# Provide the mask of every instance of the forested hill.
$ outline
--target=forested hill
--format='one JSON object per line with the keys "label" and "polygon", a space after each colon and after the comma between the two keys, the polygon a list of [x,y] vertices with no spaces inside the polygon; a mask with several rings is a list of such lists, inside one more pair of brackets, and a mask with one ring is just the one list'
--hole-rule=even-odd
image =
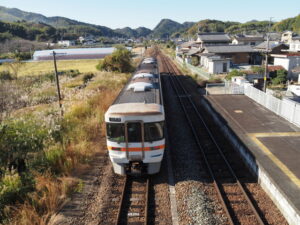
{"label": "forested hill", "polygon": [[[208,20],[202,20],[194,24],[192,27],[181,33],[181,35],[190,36],[194,36],[198,31],[203,32],[224,32],[232,34],[238,34],[242,33],[251,34],[263,33],[266,32],[270,21],[257,21],[255,20],[244,23],[235,22],[227,21],[225,22],[217,20],[212,20],[206,19]],[[300,15],[292,18],[286,19],[279,22],[271,22],[271,31],[284,32],[282,31],[291,30],[296,33],[300,34]]]}

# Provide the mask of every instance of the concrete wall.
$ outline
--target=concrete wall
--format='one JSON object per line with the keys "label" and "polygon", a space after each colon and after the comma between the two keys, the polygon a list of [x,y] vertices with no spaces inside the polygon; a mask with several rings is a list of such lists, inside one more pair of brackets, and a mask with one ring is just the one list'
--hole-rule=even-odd
{"label": "concrete wall", "polygon": [[288,71],[289,69],[289,59],[287,58],[281,58],[275,57],[274,60],[274,65],[279,65],[283,67]]}
{"label": "concrete wall", "polygon": [[274,65],[280,65],[284,67],[288,72],[288,76],[289,75],[291,74],[291,70],[296,67],[299,66],[300,66],[300,56],[290,56],[287,58],[274,57]]}
{"label": "concrete wall", "polygon": [[210,62],[210,68],[211,66],[212,67],[212,71],[209,67],[209,73],[211,70],[213,74],[217,74],[224,73],[223,71],[223,63],[226,63],[227,71],[225,73],[228,72],[230,64],[229,61],[225,60],[223,61],[216,61]]}

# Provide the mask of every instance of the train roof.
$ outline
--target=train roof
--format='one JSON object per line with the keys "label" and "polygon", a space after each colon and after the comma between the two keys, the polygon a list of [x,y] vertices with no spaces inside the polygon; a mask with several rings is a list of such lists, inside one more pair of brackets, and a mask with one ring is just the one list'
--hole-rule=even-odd
{"label": "train roof", "polygon": [[[130,103],[158,104],[161,104],[160,85],[160,79],[158,71],[156,64],[142,64],[138,67],[144,70],[137,70],[133,75],[129,81],[122,90],[119,95],[114,102],[113,105],[119,104]],[[146,66],[147,71],[144,71]]]}
{"label": "train roof", "polygon": [[113,116],[132,115],[145,115],[143,114],[151,115],[163,114],[163,109],[161,105],[156,104],[134,103],[123,103],[125,104],[120,104],[112,105],[107,112],[108,115]]}

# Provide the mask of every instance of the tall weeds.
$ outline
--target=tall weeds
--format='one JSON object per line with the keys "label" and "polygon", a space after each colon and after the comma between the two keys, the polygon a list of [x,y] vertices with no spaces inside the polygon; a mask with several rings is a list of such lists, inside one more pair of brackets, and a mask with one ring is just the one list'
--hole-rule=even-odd
{"label": "tall weeds", "polygon": [[[28,156],[28,171],[26,172],[29,176],[32,182],[31,187],[17,203],[12,205],[7,205],[3,211],[6,218],[2,218],[2,222],[6,224],[39,225],[47,224],[50,218],[64,202],[67,196],[82,189],[82,184],[78,178],[72,177],[74,174],[74,169],[80,168],[93,159],[93,157],[99,150],[100,143],[103,138],[105,133],[104,114],[115,98],[128,77],[126,74],[121,75],[114,73],[101,73],[88,82],[86,89],[90,94],[86,95],[79,101],[77,100],[71,103],[66,110],[65,116],[60,120],[52,119],[56,112],[52,115],[51,110],[47,110],[47,116],[51,119],[44,119],[43,124],[47,124],[52,128],[49,131],[49,137],[42,152],[37,152]],[[38,118],[43,118],[43,114],[37,113]],[[10,186],[21,184],[16,182]],[[32,116],[36,115],[32,112]]]}

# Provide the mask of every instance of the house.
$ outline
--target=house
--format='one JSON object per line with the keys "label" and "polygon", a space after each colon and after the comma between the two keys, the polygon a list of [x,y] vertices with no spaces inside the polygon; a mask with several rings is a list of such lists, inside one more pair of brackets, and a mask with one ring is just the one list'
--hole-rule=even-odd
{"label": "house", "polygon": [[289,49],[289,51],[294,52],[300,52],[300,36],[295,36],[293,37],[292,38],[290,42]]}
{"label": "house", "polygon": [[222,56],[212,55],[203,53],[201,54],[200,65],[211,74],[215,74],[228,73],[230,66],[230,59],[224,58],[220,57]]}
{"label": "house", "polygon": [[287,50],[289,48],[286,44],[276,41],[269,41],[269,43],[266,42],[268,41],[265,41],[260,44],[254,47],[255,50],[259,52],[266,52],[268,48],[268,52],[272,54],[281,54],[282,52],[282,50]]}
{"label": "house", "polygon": [[74,46],[76,45],[75,41],[71,40],[60,40],[62,41],[58,41],[58,45],[63,47],[67,47]]}
{"label": "house", "polygon": [[250,45],[216,45],[214,46],[205,46],[204,49],[203,53],[213,53],[213,54],[221,56],[223,58],[230,58],[232,64],[259,64],[261,61],[261,57],[256,52]]}
{"label": "house", "polygon": [[274,41],[279,42],[281,41],[281,37],[282,37],[281,33],[274,32],[270,32],[267,34],[268,35],[264,37],[265,41],[267,41],[267,36],[269,37],[269,41]]}
{"label": "house", "polygon": [[293,40],[295,38],[299,40],[300,36],[299,36],[295,33],[291,31],[285,31],[284,33],[283,31],[281,38],[281,42],[285,43],[286,44],[291,44],[291,43]]}
{"label": "house", "polygon": [[255,36],[239,35],[235,35],[232,39],[232,44],[241,45],[248,45],[255,46],[263,42],[264,41],[264,37],[262,36]]}
{"label": "house", "polygon": [[300,53],[285,53],[283,54],[273,54],[270,56],[274,57],[274,65],[277,66],[282,66],[288,73],[288,79],[289,79],[293,80],[298,79],[298,74],[293,72],[292,70],[300,66]]}
{"label": "house", "polygon": [[224,33],[198,33],[197,41],[196,42],[200,44],[200,48],[203,48],[204,46],[213,45],[227,45],[231,43],[231,39],[228,34]]}
{"label": "house", "polygon": [[183,59],[187,54],[192,55],[188,52],[193,51],[197,50],[197,52],[200,48],[199,44],[194,41],[188,41],[190,42],[185,42],[177,46],[176,47],[176,56],[177,56]]}

